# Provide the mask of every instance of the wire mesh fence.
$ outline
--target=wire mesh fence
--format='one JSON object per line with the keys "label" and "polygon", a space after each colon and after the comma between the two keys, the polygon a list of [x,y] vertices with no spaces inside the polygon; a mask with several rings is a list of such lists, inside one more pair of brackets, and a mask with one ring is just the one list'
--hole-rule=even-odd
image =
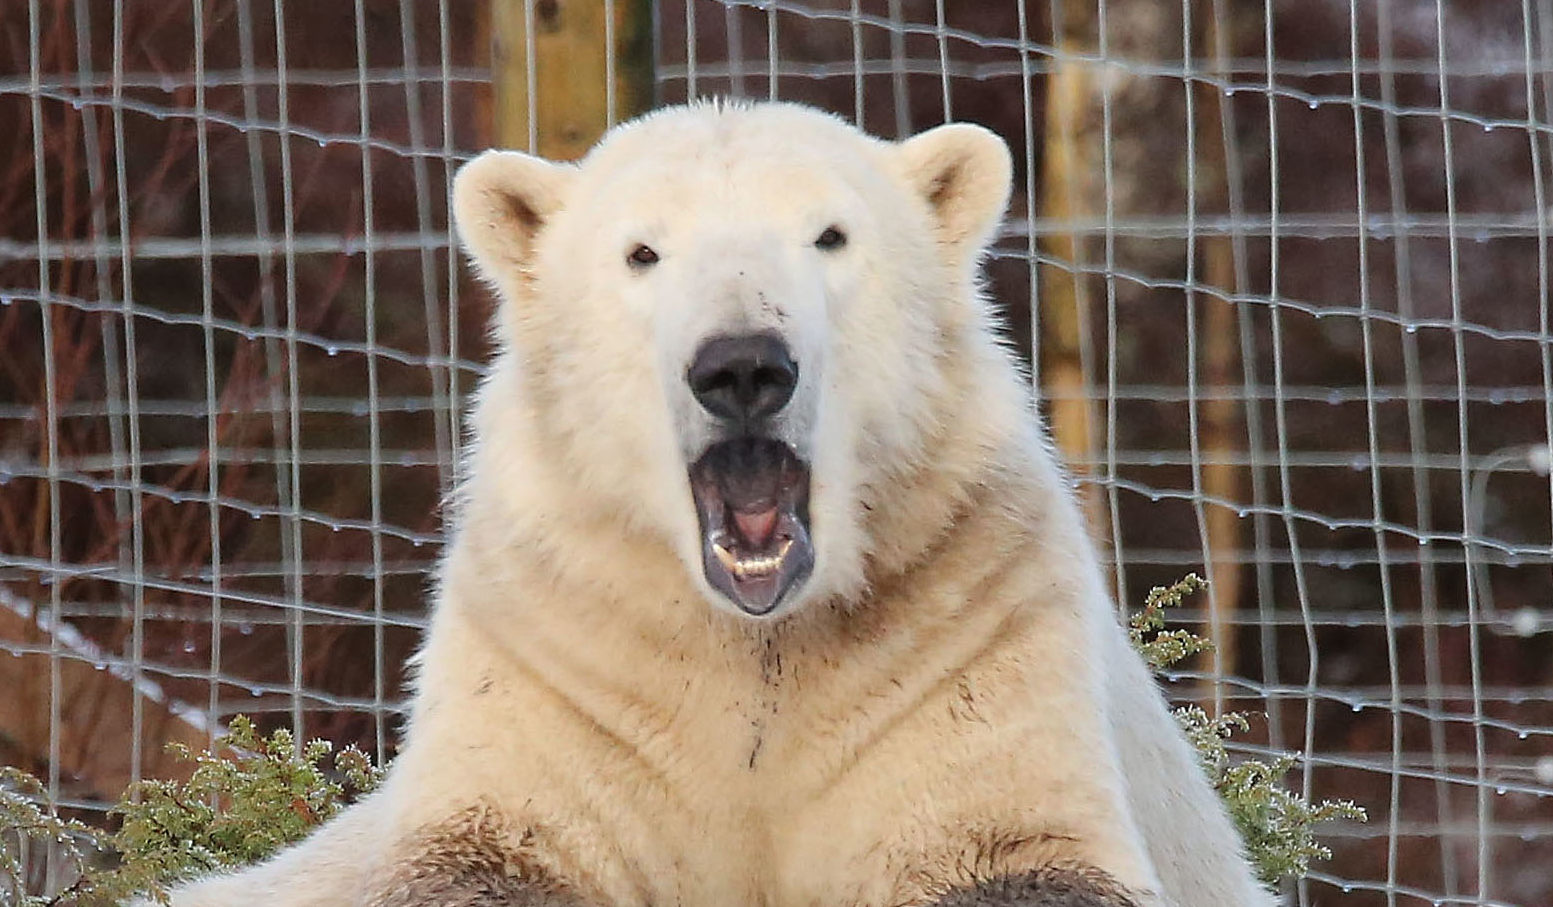
{"label": "wire mesh fence", "polygon": [[[1553,490],[1549,478],[1553,409],[1546,182],[1553,157],[1553,2],[1031,0],[1027,2],[613,0],[611,24],[640,7],[650,19],[653,103],[713,95],[809,101],[891,138],[957,118],[994,127],[1015,150],[1016,198],[986,271],[1111,560],[1120,603],[1193,569],[1214,580],[1194,620],[1220,643],[1213,657],[1172,684],[1173,695],[1267,713],[1241,751],[1303,751],[1294,782],[1315,796],[1357,799],[1372,820],[1327,829],[1335,858],[1287,894],[1292,904],[1553,903]],[[459,413],[482,368],[488,299],[460,267],[446,211],[449,176],[470,153],[499,141],[501,63],[489,51],[505,16],[533,26],[570,8],[561,2],[195,0],[17,0],[0,26],[0,612],[0,760],[38,771],[61,807],[97,811],[131,780],[179,771],[162,753],[168,739],[202,745],[238,712],[392,756],[405,661],[424,622],[424,586],[441,540],[438,508],[462,443]],[[528,40],[513,49],[533,111],[552,63]],[[610,114],[628,114],[630,94],[610,93]]]}

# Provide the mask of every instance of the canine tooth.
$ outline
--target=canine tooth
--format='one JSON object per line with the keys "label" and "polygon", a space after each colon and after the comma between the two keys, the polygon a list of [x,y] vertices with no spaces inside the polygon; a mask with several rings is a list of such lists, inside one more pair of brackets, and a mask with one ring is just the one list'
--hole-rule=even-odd
{"label": "canine tooth", "polygon": [[730,551],[719,544],[714,543],[712,547],[715,555],[725,568],[737,576],[738,574],[738,562],[735,557]]}

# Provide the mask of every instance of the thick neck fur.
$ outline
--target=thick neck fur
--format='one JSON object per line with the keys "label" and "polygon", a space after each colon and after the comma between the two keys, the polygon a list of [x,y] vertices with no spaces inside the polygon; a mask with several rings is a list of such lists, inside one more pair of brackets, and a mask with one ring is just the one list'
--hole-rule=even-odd
{"label": "thick neck fur", "polygon": [[[521,483],[531,504],[515,513],[511,501],[482,489],[482,470],[502,469],[501,458],[481,456],[462,503],[460,526],[444,567],[438,620],[462,620],[599,724],[632,714],[671,714],[687,696],[722,698],[730,732],[725,760],[755,765],[818,724],[830,727],[853,720],[849,715],[804,714],[869,697],[903,697],[903,709],[913,684],[941,681],[912,674],[916,664],[949,665],[966,661],[1005,638],[1033,590],[1024,587],[1025,568],[1043,548],[1050,554],[1053,521],[1065,527],[1070,506],[1028,414],[1010,418],[1005,407],[1027,408],[1023,392],[1000,350],[980,326],[961,325],[959,363],[935,408],[942,416],[923,446],[924,456],[861,492],[869,543],[864,588],[854,596],[817,602],[777,622],[754,622],[724,613],[704,600],[673,549],[657,532],[623,525],[619,516],[568,506],[566,463],[515,453],[511,461],[539,471]],[[842,735],[862,746],[870,731],[860,726]],[[426,659],[460,656],[437,651],[435,624]],[[888,724],[889,709],[871,711],[871,725]],[[1088,559],[1082,546],[1073,546],[1074,567]]]}

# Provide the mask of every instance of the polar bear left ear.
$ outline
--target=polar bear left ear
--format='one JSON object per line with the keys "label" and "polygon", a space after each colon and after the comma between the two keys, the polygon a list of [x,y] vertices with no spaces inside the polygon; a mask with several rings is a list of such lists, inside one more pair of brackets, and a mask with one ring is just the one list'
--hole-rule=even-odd
{"label": "polar bear left ear", "polygon": [[561,208],[577,167],[558,163],[516,151],[494,150],[483,153],[458,170],[453,187],[453,214],[462,243],[482,268],[503,262],[524,270],[530,262],[536,237],[549,219]]}
{"label": "polar bear left ear", "polygon": [[976,255],[990,242],[1008,203],[1012,182],[1012,161],[1006,143],[992,131],[969,123],[953,123],[936,127],[904,141],[898,148],[909,180],[933,210],[938,226],[940,241],[960,259]]}

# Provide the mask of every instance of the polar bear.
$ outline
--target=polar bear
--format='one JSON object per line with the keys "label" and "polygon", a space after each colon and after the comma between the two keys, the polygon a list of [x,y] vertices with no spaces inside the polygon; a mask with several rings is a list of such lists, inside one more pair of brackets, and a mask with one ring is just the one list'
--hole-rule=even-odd
{"label": "polar bear", "polygon": [[577,166],[492,150],[462,168],[453,191],[455,221],[471,260],[498,295],[496,359],[478,394],[469,454],[417,677],[406,743],[382,789],[267,864],[176,890],[174,905],[444,905],[764,907],[1057,907],[1256,907],[1273,903],[1248,870],[1237,835],[1118,620],[1068,483],[1044,441],[1029,392],[978,288],[978,266],[1010,195],[1011,159],[1001,139],[976,125],[947,124],[896,144],[868,137],[835,117],[793,104],[700,104],[661,111],[615,129]]}

